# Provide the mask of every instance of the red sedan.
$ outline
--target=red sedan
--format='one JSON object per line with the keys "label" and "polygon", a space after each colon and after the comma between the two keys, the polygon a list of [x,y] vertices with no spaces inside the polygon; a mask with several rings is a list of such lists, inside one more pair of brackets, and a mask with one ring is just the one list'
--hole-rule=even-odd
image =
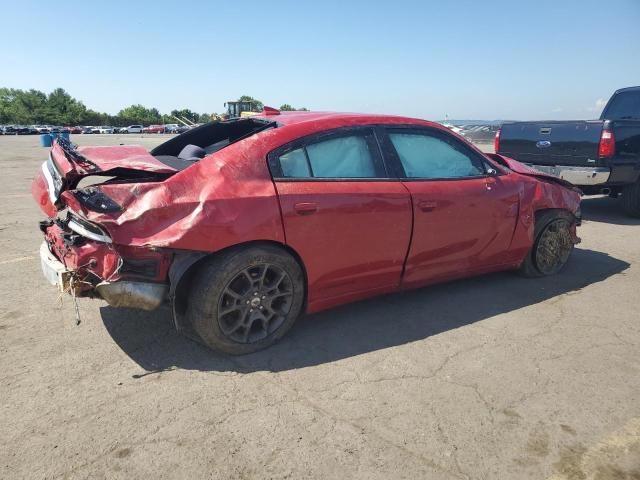
{"label": "red sedan", "polygon": [[[149,152],[138,146],[88,147],[76,148],[62,139],[55,143],[32,187],[33,197],[49,218],[40,224],[45,239],[41,249],[43,272],[50,282],[76,295],[102,298],[112,306],[152,309],[170,301],[178,330],[195,332],[201,341],[215,349],[238,355],[265,348],[285,333],[303,312],[313,312],[372,296],[488,272],[518,269],[527,276],[548,276],[561,270],[578,240],[575,227],[580,224],[579,193],[569,184],[499,155],[484,154],[461,137],[435,123],[409,118],[376,115],[300,112],[282,113],[266,107],[262,115],[203,125],[171,139]],[[109,178],[103,183],[77,189],[81,178],[101,175]]]}
{"label": "red sedan", "polygon": [[165,129],[164,125],[151,125],[143,128],[143,133],[164,133]]}

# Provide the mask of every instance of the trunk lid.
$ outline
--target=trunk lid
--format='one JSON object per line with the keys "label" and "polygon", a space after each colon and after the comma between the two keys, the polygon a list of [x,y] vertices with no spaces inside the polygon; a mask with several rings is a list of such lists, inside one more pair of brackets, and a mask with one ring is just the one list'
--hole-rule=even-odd
{"label": "trunk lid", "polygon": [[500,133],[499,154],[504,154],[521,162],[542,165],[591,166],[597,166],[599,162],[598,151],[603,122],[598,120],[596,121],[518,122],[503,124]]}
{"label": "trunk lid", "polygon": [[159,181],[164,179],[177,172],[177,170],[159,161],[142,146],[130,146],[84,147],[76,148],[68,142],[57,139],[50,151],[48,160],[43,163],[41,170],[34,180],[32,186],[32,195],[43,211],[50,217],[56,216],[56,212],[64,208],[60,200],[61,194],[65,191],[75,189],[82,178],[93,176],[114,177],[119,180],[146,181],[152,180]]}

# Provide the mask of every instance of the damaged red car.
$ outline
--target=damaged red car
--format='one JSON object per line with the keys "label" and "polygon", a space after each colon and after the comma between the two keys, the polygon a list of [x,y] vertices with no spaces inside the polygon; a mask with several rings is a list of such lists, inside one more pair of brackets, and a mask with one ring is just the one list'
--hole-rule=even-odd
{"label": "damaged red car", "polygon": [[580,222],[580,195],[570,184],[499,155],[485,154],[459,136],[433,122],[393,116],[305,112],[282,113],[266,108],[261,115],[203,125],[173,138],[150,151],[138,146],[76,147],[60,138],[53,146],[32,186],[33,197],[48,218],[39,225],[44,235],[40,256],[44,275],[54,285],[77,296],[101,298],[114,307],[131,307],[151,310],[170,302],[177,329],[213,348],[231,354],[249,353],[266,347],[286,333],[298,316],[368,297],[494,271],[517,270],[530,277],[556,274],[566,263],[577,240],[576,227]]}

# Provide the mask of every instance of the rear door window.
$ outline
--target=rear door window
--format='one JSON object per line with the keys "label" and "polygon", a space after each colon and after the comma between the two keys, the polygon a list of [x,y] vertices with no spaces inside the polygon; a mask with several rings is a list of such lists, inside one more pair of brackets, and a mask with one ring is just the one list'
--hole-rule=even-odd
{"label": "rear door window", "polygon": [[312,177],[311,172],[304,148],[298,148],[282,155],[279,158],[283,176],[291,178],[301,178]]}
{"label": "rear door window", "polygon": [[286,149],[272,163],[272,170],[275,177],[295,179],[311,178],[318,179],[380,178],[385,176],[384,169],[375,137],[370,129],[352,133],[338,132],[316,138],[312,138],[290,150]]}

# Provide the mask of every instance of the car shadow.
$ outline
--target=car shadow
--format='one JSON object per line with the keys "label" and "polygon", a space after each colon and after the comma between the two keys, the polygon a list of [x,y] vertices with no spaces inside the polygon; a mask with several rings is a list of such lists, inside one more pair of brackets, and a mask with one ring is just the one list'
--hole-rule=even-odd
{"label": "car shadow", "polygon": [[594,197],[587,197],[582,199],[581,205],[583,220],[604,223],[619,225],[640,225],[640,219],[630,217],[623,212],[620,205],[620,200],[611,198],[607,196],[596,196]]}
{"label": "car shadow", "polygon": [[561,273],[553,277],[534,279],[523,278],[509,272],[488,275],[381,297],[348,305],[301,318],[281,341],[264,351],[241,357],[232,357],[215,352],[178,334],[174,328],[169,307],[153,312],[102,307],[101,314],[105,327],[115,341],[127,355],[148,372],[134,378],[157,372],[178,368],[206,371],[281,371],[317,365],[420,340],[501,314],[523,308],[604,280],[627,269],[630,265],[605,253],[577,248],[570,261]]}

